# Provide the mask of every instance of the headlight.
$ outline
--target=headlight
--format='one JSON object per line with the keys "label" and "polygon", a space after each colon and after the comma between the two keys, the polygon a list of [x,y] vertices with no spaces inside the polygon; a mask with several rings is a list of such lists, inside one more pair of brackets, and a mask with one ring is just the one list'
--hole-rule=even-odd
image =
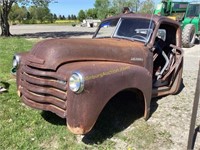
{"label": "headlight", "polygon": [[14,55],[13,59],[13,63],[12,66],[13,64],[11,72],[14,74],[16,74],[16,72],[19,66],[20,62],[20,56],[18,55]]}
{"label": "headlight", "polygon": [[78,72],[74,72],[76,73],[73,73],[69,79],[69,86],[70,90],[71,90],[76,93],[81,93],[83,91],[84,87],[84,79],[82,75]]}
{"label": "headlight", "polygon": [[13,68],[18,68],[20,60],[20,57],[17,55],[16,54],[13,58]]}

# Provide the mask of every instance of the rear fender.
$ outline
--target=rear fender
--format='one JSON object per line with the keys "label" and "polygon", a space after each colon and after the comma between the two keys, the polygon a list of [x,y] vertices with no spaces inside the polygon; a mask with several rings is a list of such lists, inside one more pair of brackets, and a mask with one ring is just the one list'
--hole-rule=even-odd
{"label": "rear fender", "polygon": [[196,17],[192,20],[192,22],[190,23],[194,24],[195,28],[195,33],[198,34],[199,34],[200,26],[200,21],[199,20],[200,18]]}
{"label": "rear fender", "polygon": [[67,121],[68,127],[70,131],[76,134],[84,134],[90,131],[104,107],[112,97],[122,90],[134,88],[140,90],[143,94],[144,99],[145,103],[145,110],[144,117],[147,119],[149,116],[150,104],[152,88],[152,77],[150,73],[143,67],[123,63],[109,62],[85,62],[85,65],[78,65],[82,68],[77,68],[79,72],[84,76],[85,80],[84,91],[79,94],[74,93],[70,90],[68,90],[67,111]]}
{"label": "rear fender", "polygon": [[196,17],[194,18],[185,18],[182,25],[182,29],[188,24],[193,24],[195,27],[195,32],[198,36],[199,33],[200,27],[200,21],[199,20],[200,18]]}

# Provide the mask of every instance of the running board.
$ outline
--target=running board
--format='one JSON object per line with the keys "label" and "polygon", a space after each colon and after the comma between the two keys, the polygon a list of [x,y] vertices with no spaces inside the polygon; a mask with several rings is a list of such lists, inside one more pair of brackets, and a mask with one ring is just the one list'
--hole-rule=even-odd
{"label": "running board", "polygon": [[157,97],[163,96],[169,94],[170,94],[170,87],[168,86],[162,86],[164,87],[160,87],[154,88],[152,90],[152,98]]}

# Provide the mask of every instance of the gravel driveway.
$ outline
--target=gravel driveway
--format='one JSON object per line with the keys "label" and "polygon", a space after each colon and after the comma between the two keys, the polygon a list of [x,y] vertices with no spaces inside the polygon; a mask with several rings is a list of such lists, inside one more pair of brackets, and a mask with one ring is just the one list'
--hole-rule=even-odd
{"label": "gravel driveway", "polygon": [[[184,60],[183,83],[183,87],[181,91],[178,95],[172,95],[164,97],[160,99],[155,102],[157,106],[156,110],[148,121],[148,124],[155,126],[164,131],[168,131],[171,135],[170,138],[172,142],[170,149],[177,150],[182,150],[186,149],[187,145],[190,123],[191,115],[194,96],[196,85],[197,76],[199,64],[200,56],[200,45],[198,44],[193,47],[188,49],[184,49],[185,54],[184,55]],[[16,25],[11,27],[11,33],[17,35],[24,36],[30,38],[45,38],[68,37],[66,38],[73,37],[79,37],[84,38],[88,37],[90,38],[95,31],[95,28],[79,27],[62,26],[48,25]],[[195,144],[195,149],[200,149],[200,135],[198,135],[197,140]],[[197,125],[200,125],[200,114],[198,115]],[[157,147],[157,149],[167,149],[170,147]],[[198,111],[200,112],[200,106]]]}

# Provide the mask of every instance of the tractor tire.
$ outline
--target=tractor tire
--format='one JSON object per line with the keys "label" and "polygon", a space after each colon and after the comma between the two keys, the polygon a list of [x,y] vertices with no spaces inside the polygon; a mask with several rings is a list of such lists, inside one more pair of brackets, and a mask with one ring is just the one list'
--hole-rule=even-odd
{"label": "tractor tire", "polygon": [[182,32],[182,43],[183,47],[188,48],[192,47],[193,45],[194,47],[195,37],[195,26],[193,24],[189,24],[185,26]]}

